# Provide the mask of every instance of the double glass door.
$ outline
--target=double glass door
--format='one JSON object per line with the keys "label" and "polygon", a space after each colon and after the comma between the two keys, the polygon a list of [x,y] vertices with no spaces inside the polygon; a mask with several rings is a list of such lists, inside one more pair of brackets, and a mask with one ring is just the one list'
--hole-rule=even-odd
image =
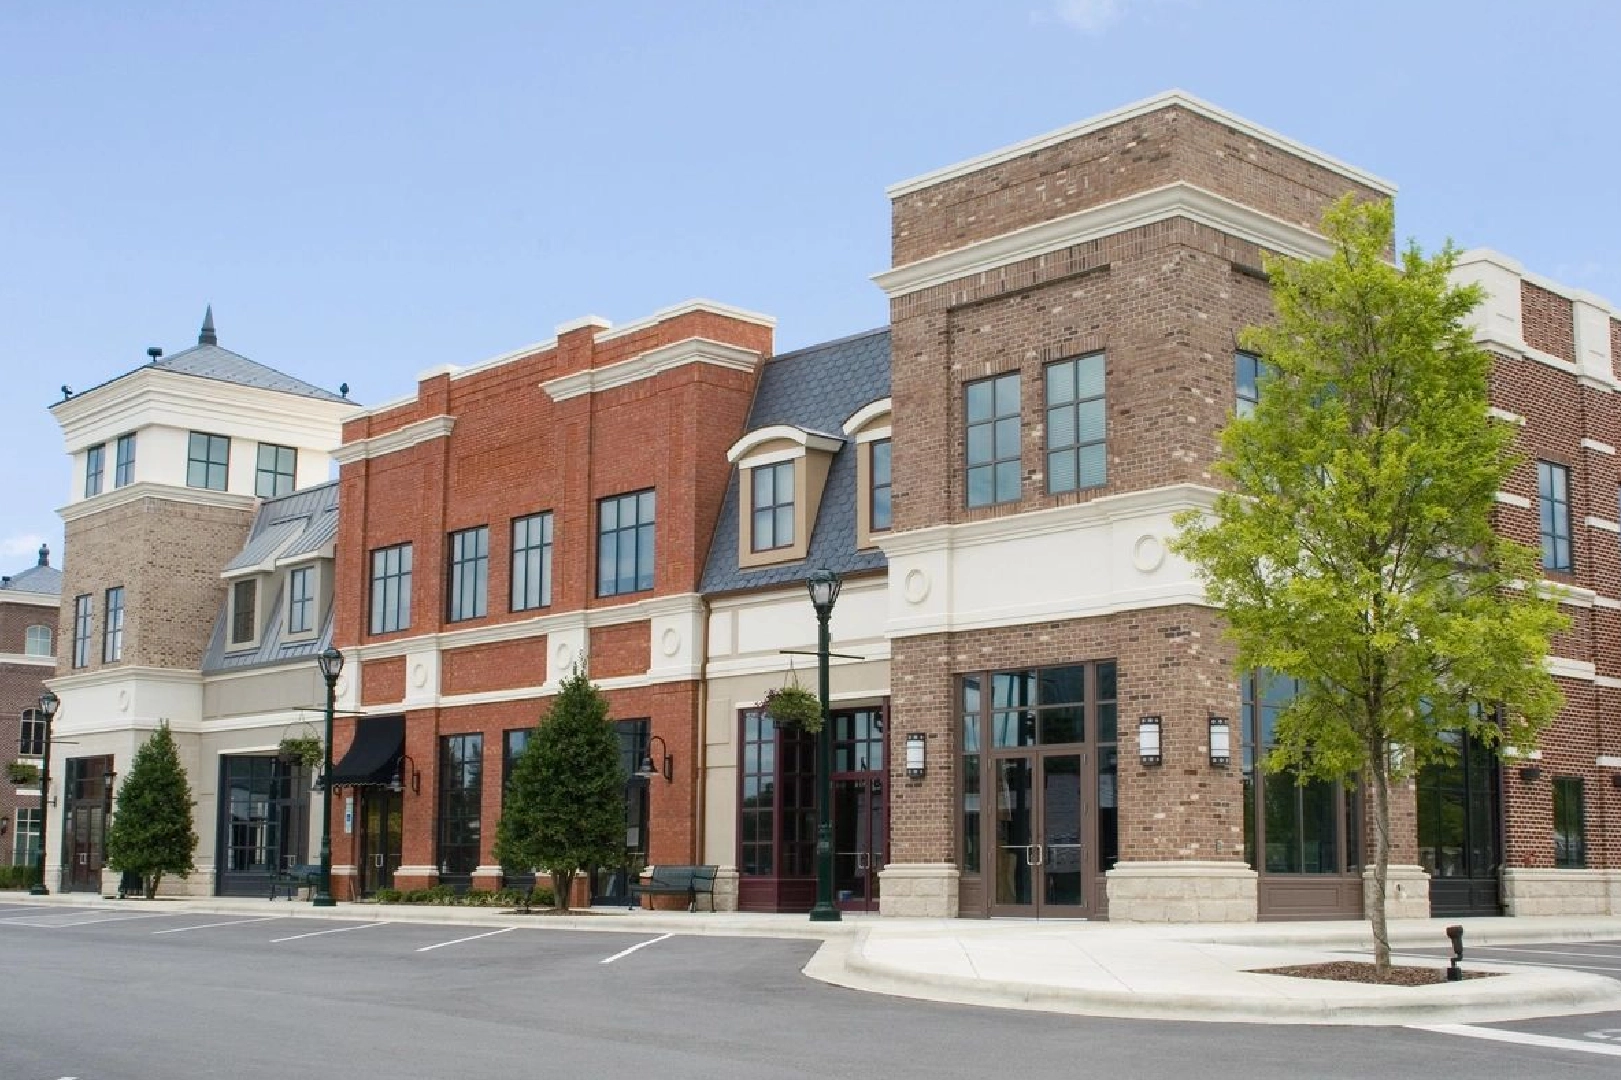
{"label": "double glass door", "polygon": [[111,811],[113,783],[113,758],[109,756],[69,759],[67,763],[66,799],[63,846],[65,864],[62,887],[67,891],[100,892],[102,885],[102,873],[105,861],[105,839]]}
{"label": "double glass door", "polygon": [[831,819],[834,850],[833,886],[836,905],[844,911],[878,911],[880,873],[886,863],[888,833],[884,774],[885,762],[884,718],[882,709],[875,707],[834,711],[830,715],[833,758]]}
{"label": "double glass door", "polygon": [[1000,916],[1075,917],[1086,915],[1089,901],[1084,875],[1089,858],[1084,838],[1087,753],[1071,751],[1046,752],[992,757],[991,764],[995,806],[991,914]]}
{"label": "double glass door", "polygon": [[371,896],[379,889],[393,887],[394,875],[402,860],[403,812],[403,792],[394,792],[385,787],[367,787],[362,789],[360,821],[360,857],[359,874],[361,896]]}

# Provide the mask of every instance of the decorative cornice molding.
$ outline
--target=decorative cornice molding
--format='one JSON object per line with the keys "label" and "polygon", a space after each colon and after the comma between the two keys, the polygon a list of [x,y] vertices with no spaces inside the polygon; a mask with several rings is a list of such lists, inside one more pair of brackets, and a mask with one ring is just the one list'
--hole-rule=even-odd
{"label": "decorative cornice molding", "polygon": [[[772,460],[785,460],[801,457],[808,451],[835,452],[843,445],[844,440],[790,425],[773,425],[747,432],[727,450],[727,460],[733,464],[765,464]],[[783,454],[769,454],[751,458],[750,454],[756,447],[783,440],[794,442],[796,449]]]}
{"label": "decorative cornice molding", "polygon": [[15,604],[40,607],[56,608],[60,606],[61,598],[59,594],[42,593],[29,591],[5,589],[0,591],[0,607],[10,604]]}
{"label": "decorative cornice molding", "polygon": [[623,361],[545,381],[539,385],[553,400],[559,402],[589,393],[598,392],[640,381],[691,363],[702,363],[733,370],[753,371],[763,358],[760,353],[722,342],[694,337],[663,346]]}
{"label": "decorative cornice molding", "polygon": [[875,420],[892,413],[892,398],[885,397],[864,406],[852,414],[842,425],[843,434],[853,436]]}
{"label": "decorative cornice molding", "polygon": [[0,666],[10,665],[36,667],[54,669],[56,661],[54,656],[37,656],[24,654],[0,653]]}
{"label": "decorative cornice molding", "polygon": [[436,439],[448,437],[454,429],[456,417],[445,414],[440,414],[402,427],[386,433],[343,445],[333,452],[333,457],[341,466],[397,452]]}
{"label": "decorative cornice molding", "polygon": [[1303,259],[1327,257],[1332,247],[1321,235],[1181,180],[1164,186],[932,256],[873,275],[873,279],[891,299],[1133,229],[1181,217],[1279,253]]}
{"label": "decorative cornice molding", "polygon": [[772,316],[702,298],[694,298],[656,311],[645,317],[612,329],[598,335],[597,340],[602,341],[611,340],[635,333],[688,314],[699,313],[713,314],[732,319],[774,329],[777,321]]}
{"label": "decorative cornice molding", "polygon": [[150,481],[139,481],[90,498],[76,501],[59,508],[57,513],[66,524],[85,517],[147,498],[204,506],[228,508],[249,511],[255,510],[260,501],[255,496],[165,484]]}

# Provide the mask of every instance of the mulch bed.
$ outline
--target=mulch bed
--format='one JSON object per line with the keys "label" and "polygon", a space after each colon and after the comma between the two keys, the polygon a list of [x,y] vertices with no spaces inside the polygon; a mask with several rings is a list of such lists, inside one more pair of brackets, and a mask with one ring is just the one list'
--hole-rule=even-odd
{"label": "mulch bed", "polygon": [[[1400,986],[1419,986],[1446,982],[1446,971],[1440,968],[1393,966],[1381,978],[1374,963],[1361,961],[1336,961],[1322,963],[1256,970],[1251,973],[1288,976],[1292,977]],[[1487,978],[1500,973],[1464,970],[1464,979]]]}

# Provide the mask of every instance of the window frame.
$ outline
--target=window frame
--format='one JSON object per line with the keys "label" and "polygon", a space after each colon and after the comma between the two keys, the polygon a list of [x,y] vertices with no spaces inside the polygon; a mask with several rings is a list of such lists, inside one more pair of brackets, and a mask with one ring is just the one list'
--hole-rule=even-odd
{"label": "window frame", "polygon": [[[439,741],[439,780],[435,827],[436,856],[441,878],[470,878],[480,865],[482,852],[483,732],[465,732],[443,735]],[[456,869],[451,868],[451,854],[456,857]]]}
{"label": "window frame", "polygon": [[513,612],[539,609],[551,606],[554,545],[554,522],[552,510],[547,510],[511,519],[510,586],[509,607]]}
{"label": "window frame", "polygon": [[[411,610],[412,542],[406,542],[371,549],[368,621],[369,633],[373,635],[388,634],[410,629],[412,624]],[[393,615],[392,621],[387,617],[391,611]]]}
{"label": "window frame", "polygon": [[116,586],[105,589],[102,663],[115,663],[121,661],[125,618],[125,591],[123,586]]}
{"label": "window frame", "polygon": [[1554,852],[1554,868],[1559,869],[1585,869],[1588,865],[1586,840],[1585,789],[1584,777],[1573,775],[1554,776],[1551,790],[1553,821],[1552,835]]}
{"label": "window frame", "polygon": [[134,482],[134,472],[136,457],[136,433],[130,432],[117,437],[115,444],[114,488],[122,488]]}
{"label": "window frame", "polygon": [[101,494],[104,489],[105,455],[106,444],[104,442],[88,447],[86,451],[84,482],[84,498],[91,498]]}
{"label": "window frame", "polygon": [[27,708],[21,711],[19,726],[18,757],[43,757],[46,744],[48,722],[40,710],[33,708]]}
{"label": "window frame", "polygon": [[73,634],[71,660],[71,668],[80,669],[89,667],[89,650],[92,632],[93,612],[93,594],[78,594],[74,601]]}
{"label": "window frame", "polygon": [[226,651],[240,651],[253,648],[259,641],[259,609],[260,581],[256,576],[236,579],[230,582],[228,604],[228,618],[226,630]]}
{"label": "window frame", "polygon": [[[887,435],[864,444],[867,457],[869,482],[865,493],[867,509],[867,529],[869,533],[885,533],[893,530],[893,472],[892,437]],[[880,482],[877,463],[879,446],[883,447],[885,460],[884,479]],[[878,493],[881,489],[885,493],[884,502],[885,509],[883,524],[879,524],[878,503]]]}
{"label": "window frame", "polygon": [[[597,597],[602,598],[653,591],[657,584],[656,527],[657,516],[656,489],[651,487],[599,499],[597,506]],[[620,576],[620,545],[627,534],[632,538],[633,548],[632,576],[628,578]],[[627,505],[634,508],[635,517],[630,524],[624,524],[623,511]],[[650,512],[644,521],[642,514],[644,497]],[[612,565],[612,579],[606,576],[604,567]],[[610,504],[613,509],[612,526],[607,513]],[[606,558],[612,543],[612,560]]]}
{"label": "window frame", "polygon": [[[1062,358],[1045,364],[1042,371],[1043,396],[1045,486],[1048,494],[1068,494],[1105,487],[1108,482],[1107,436],[1108,432],[1107,362],[1105,353],[1099,350]],[[1103,418],[1101,433],[1097,437],[1082,440],[1080,430],[1081,410],[1093,402],[1098,402]],[[1071,369],[1070,383],[1073,389],[1072,397],[1067,401],[1054,402],[1051,391],[1054,371],[1066,367]],[[1053,461],[1062,455],[1073,455],[1075,480],[1071,486],[1055,486]],[[1099,392],[1082,397],[1080,388],[1082,364],[1097,363]],[[1095,446],[1102,469],[1101,479],[1091,483],[1082,483],[1082,464],[1088,453]],[[1056,443],[1054,416],[1067,411],[1070,415],[1071,441],[1063,444]]]}
{"label": "window frame", "polygon": [[[298,451],[296,447],[260,442],[256,453],[255,486],[255,495],[260,498],[275,498],[293,493],[296,489]],[[281,467],[284,454],[289,456],[288,466],[284,471]],[[266,459],[266,450],[271,451],[271,461],[267,468]],[[268,477],[269,483],[267,492],[265,482]]]}
{"label": "window frame", "polygon": [[[1262,358],[1260,354],[1241,349],[1234,352],[1235,376],[1235,416],[1242,418],[1252,418],[1260,400],[1260,386],[1262,378],[1275,376],[1275,368]],[[1245,394],[1245,365],[1247,361],[1251,368],[1247,382],[1253,392]]]}
{"label": "window frame", "polygon": [[[50,626],[43,624],[32,624],[25,629],[24,644],[24,656],[47,658],[54,656],[55,635]],[[41,633],[45,636],[43,649],[35,647]]]}
{"label": "window frame", "polygon": [[[752,465],[748,470],[749,481],[750,547],[755,554],[779,551],[794,547],[797,540],[797,460],[791,459]],[[760,484],[766,476],[770,476],[771,502],[762,506],[759,500],[761,495]],[[771,544],[762,544],[761,520],[767,521]],[[782,516],[785,511],[787,516],[786,535],[782,535]],[[783,492],[786,485],[786,500]]]}
{"label": "window frame", "polygon": [[38,861],[41,829],[43,821],[43,809],[39,807],[16,807],[13,847],[13,865],[35,866]]}
{"label": "window frame", "polygon": [[[286,634],[290,639],[314,634],[318,627],[320,585],[317,567],[313,564],[289,568],[287,586],[288,605]],[[298,587],[300,582],[307,583],[307,591],[301,596]],[[299,625],[295,620],[301,612],[304,616],[304,625]]]}
{"label": "window frame", "polygon": [[[1539,534],[1542,568],[1547,572],[1574,573],[1574,540],[1571,515],[1571,468],[1563,463],[1537,460],[1537,471]],[[1564,560],[1560,560],[1560,542],[1564,543]],[[1562,487],[1562,493],[1555,491],[1555,487]]]}
{"label": "window frame", "polygon": [[[971,509],[1018,503],[1023,496],[1023,470],[1022,371],[1014,370],[963,383],[963,435],[964,439],[963,480],[965,505]],[[989,416],[976,420],[972,405],[975,389],[990,386],[991,404]],[[1002,422],[1013,421],[1016,433],[1012,455],[999,453],[997,444]],[[976,461],[973,447],[975,430],[984,428],[990,429],[989,457],[982,461]],[[975,501],[973,479],[976,472],[987,470],[991,481],[989,499]],[[1003,494],[1001,487],[1001,466],[1014,465],[1014,482],[1011,494]],[[1002,388],[1006,383],[1013,386],[1014,411],[1001,412]]]}
{"label": "window frame", "polygon": [[486,616],[488,612],[489,530],[486,524],[450,532],[447,539],[447,560],[446,617],[448,622],[461,622]]}
{"label": "window frame", "polygon": [[[193,489],[220,491],[228,491],[231,441],[230,437],[207,432],[190,431],[188,439],[186,486]],[[215,452],[223,447],[223,457],[215,460]],[[217,469],[219,483],[215,483]]]}

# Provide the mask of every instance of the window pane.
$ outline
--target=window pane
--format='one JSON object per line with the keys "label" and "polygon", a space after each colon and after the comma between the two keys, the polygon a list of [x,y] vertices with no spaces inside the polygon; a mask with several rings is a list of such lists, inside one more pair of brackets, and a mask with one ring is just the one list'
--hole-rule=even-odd
{"label": "window pane", "polygon": [[998,377],[994,380],[995,392],[995,409],[998,416],[1016,416],[1021,412],[1020,391],[1020,381],[1017,373]]}
{"label": "window pane", "polygon": [[967,459],[970,465],[982,464],[991,461],[993,456],[993,426],[988,424],[970,428],[967,433]]}
{"label": "window pane", "polygon": [[1104,444],[1100,443],[1080,448],[1077,452],[1078,458],[1077,482],[1080,488],[1096,487],[1106,483],[1107,474]]}
{"label": "window pane", "polygon": [[970,423],[978,423],[990,420],[993,416],[994,394],[991,382],[987,380],[971,384],[967,387],[967,418]]}
{"label": "window pane", "polygon": [[1046,368],[1046,394],[1049,405],[1070,403],[1074,400],[1075,392],[1074,365],[1069,363],[1053,363]]}
{"label": "window pane", "polygon": [[1076,396],[1077,400],[1101,396],[1105,391],[1105,367],[1103,353],[1080,358],[1075,362],[1076,374]]}

